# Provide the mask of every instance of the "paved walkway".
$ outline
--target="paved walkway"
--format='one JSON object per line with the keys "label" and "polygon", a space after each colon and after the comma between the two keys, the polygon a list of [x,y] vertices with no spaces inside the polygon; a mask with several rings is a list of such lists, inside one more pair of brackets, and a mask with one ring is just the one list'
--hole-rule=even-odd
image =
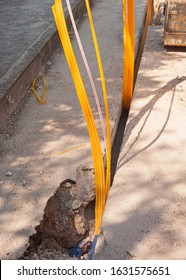
{"label": "paved walkway", "polygon": [[[51,55],[59,46],[59,42],[53,17],[51,8],[54,0],[35,1],[37,0],[29,1],[16,0],[14,1],[8,0],[6,1],[0,1],[0,34],[1,38],[0,51],[1,54],[0,59],[0,120],[1,118],[0,127],[6,121],[19,105],[25,96],[33,80],[35,75],[37,75],[44,63],[46,63]],[[84,0],[71,0],[72,7],[77,18],[80,15],[84,4]],[[65,15],[68,17],[66,6],[65,8]],[[63,1],[63,5],[65,6],[66,1]]]}
{"label": "paved walkway", "polygon": [[34,42],[53,20],[52,17],[51,6],[53,2],[52,0],[39,1],[35,0],[31,1],[27,0],[16,0],[14,1],[9,0],[5,1],[0,1],[0,15],[1,37],[0,51],[1,55],[0,72],[0,77],[2,77],[8,70],[30,46]]}
{"label": "paved walkway", "polygon": [[100,239],[100,245],[95,259],[181,259],[186,260],[186,202],[186,132],[185,128],[186,112],[186,52],[168,51],[163,48],[163,28],[154,26],[149,29],[147,41],[140,68],[124,136],[113,185],[109,195],[103,219],[102,227],[103,235]]}
{"label": "paved walkway", "polygon": [[[19,114],[15,114],[0,135],[0,187],[0,228],[0,259],[14,259],[21,255],[28,241],[29,236],[35,232],[34,227],[39,224],[47,201],[62,181],[68,178],[75,179],[77,167],[91,157],[88,136],[86,127],[65,58],[62,51],[57,51],[53,55],[45,68],[45,76],[47,87],[47,103],[41,107],[32,94]],[[111,124],[113,135],[117,124],[121,107],[121,99],[123,55],[123,33],[121,1],[110,0],[95,1],[92,10],[103,60],[109,95]],[[30,29],[39,31],[40,27],[45,30],[51,20],[51,1],[41,1],[45,8],[42,12],[43,18],[39,18],[40,12],[36,2],[24,1],[24,7],[26,11],[31,7],[27,18],[31,24]],[[78,24],[79,30],[100,95],[101,93],[99,76],[87,17],[84,15]],[[136,44],[138,43],[143,26],[146,6],[146,0],[136,1]],[[87,144],[84,148],[76,150],[60,157],[56,156],[59,152],[81,144]],[[92,95],[90,100],[97,121],[98,119]],[[81,66],[86,87],[89,91],[90,87],[84,74],[84,67]],[[9,8],[8,1],[1,1],[4,11]],[[75,40],[72,41],[81,65],[78,48]],[[15,8],[21,6],[22,1],[14,1]],[[39,83],[38,93],[42,96],[42,88]],[[36,68],[32,68],[30,72],[34,77]],[[32,42],[27,42],[24,49],[27,49]],[[28,24],[24,23],[26,29],[23,34],[27,33]],[[37,37],[37,33],[31,38],[41,41]],[[35,18],[31,20],[29,16],[33,14]],[[25,52],[23,48],[18,56]],[[23,28],[17,26],[16,30]],[[21,18],[27,19],[21,14]],[[15,41],[14,45],[19,46]],[[21,89],[21,83],[19,89],[16,93]],[[28,38],[31,36],[24,35]]]}

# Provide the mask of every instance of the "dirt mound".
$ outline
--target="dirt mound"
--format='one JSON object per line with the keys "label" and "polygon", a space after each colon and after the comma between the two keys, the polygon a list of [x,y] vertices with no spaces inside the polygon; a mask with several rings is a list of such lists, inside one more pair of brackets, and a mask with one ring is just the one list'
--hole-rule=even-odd
{"label": "dirt mound", "polygon": [[77,170],[77,182],[70,179],[63,181],[52,197],[48,201],[44,210],[43,218],[40,224],[36,228],[36,234],[32,235],[29,240],[29,246],[21,258],[32,259],[50,258],[55,259],[55,255],[59,259],[66,259],[68,250],[88,236],[90,236],[90,241],[93,236],[94,230],[94,200],[95,196],[94,179],[94,174],[93,169],[80,166]]}

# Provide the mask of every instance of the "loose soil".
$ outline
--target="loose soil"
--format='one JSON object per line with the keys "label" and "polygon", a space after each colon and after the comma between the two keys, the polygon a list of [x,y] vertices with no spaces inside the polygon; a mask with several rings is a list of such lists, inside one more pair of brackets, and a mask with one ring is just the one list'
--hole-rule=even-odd
{"label": "loose soil", "polygon": [[73,247],[88,237],[90,241],[84,248],[84,252],[81,258],[87,258],[90,250],[91,241],[93,240],[94,232],[94,201],[86,202],[81,203],[78,199],[78,191],[75,181],[68,179],[60,183],[60,186],[55,193],[48,201],[44,210],[43,218],[40,224],[35,229],[36,233],[29,238],[29,245],[25,252],[19,259],[72,259],[67,255]]}

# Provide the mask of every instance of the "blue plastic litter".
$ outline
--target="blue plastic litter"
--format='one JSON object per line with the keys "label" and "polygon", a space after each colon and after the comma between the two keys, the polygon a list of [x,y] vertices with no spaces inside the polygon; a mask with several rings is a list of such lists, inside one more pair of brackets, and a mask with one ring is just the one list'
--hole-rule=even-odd
{"label": "blue plastic litter", "polygon": [[75,257],[79,258],[83,255],[83,251],[82,248],[79,247],[79,245],[75,245],[71,251],[70,250],[69,256],[71,257]]}

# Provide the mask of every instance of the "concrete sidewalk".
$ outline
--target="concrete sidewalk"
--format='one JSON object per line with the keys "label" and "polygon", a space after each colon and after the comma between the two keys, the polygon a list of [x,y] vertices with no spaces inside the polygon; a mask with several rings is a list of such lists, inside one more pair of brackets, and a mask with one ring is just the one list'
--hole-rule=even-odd
{"label": "concrete sidewalk", "polygon": [[[68,178],[76,179],[76,168],[91,158],[88,133],[75,91],[73,83],[62,51],[57,51],[53,55],[47,65],[45,76],[47,87],[47,103],[41,107],[32,94],[19,114],[14,114],[14,119],[7,124],[0,136],[0,159],[1,163],[0,174],[1,187],[0,192],[1,197],[0,204],[1,208],[0,213],[1,232],[0,241],[0,259],[13,259],[19,257],[25,249],[29,236],[35,232],[34,227],[39,224],[47,201],[63,180]],[[113,138],[115,133],[120,115],[121,107],[122,74],[123,62],[123,35],[122,2],[110,0],[94,1],[92,11],[102,56],[107,84],[110,111],[111,127]],[[85,14],[78,23],[80,34],[93,74],[100,97],[101,95],[101,87],[88,20]],[[136,1],[136,46],[138,45],[143,27],[147,0]],[[72,39],[74,48],[80,66],[87,91],[90,93],[90,88],[80,56],[76,41]],[[70,152],[61,157],[56,155],[60,152],[81,144],[86,144],[84,148]],[[98,116],[93,96],[89,95],[89,99],[92,106],[97,125],[98,123]],[[38,94],[42,96],[42,87],[39,82]],[[32,76],[36,75],[35,68],[31,68]],[[101,98],[101,107],[104,102]]]}
{"label": "concrete sidewalk", "polygon": [[154,26],[149,28],[145,50],[143,55],[128,119],[113,185],[110,191],[102,223],[102,234],[100,238],[100,243],[95,259],[116,259],[120,260],[129,259],[145,260],[152,259],[186,259],[186,175],[186,132],[185,128],[186,112],[186,52],[172,51],[165,50],[163,46],[163,27]]}
{"label": "concrete sidewalk", "polygon": [[[0,51],[0,127],[2,126],[15,110],[16,108],[20,107],[22,101],[27,94],[27,91],[36,75],[38,74],[42,67],[48,60],[54,51],[60,46],[51,8],[53,4],[53,0],[35,1],[37,0],[29,1],[17,1],[6,0],[8,1],[0,1],[0,39],[1,37]],[[79,18],[84,8],[84,0],[70,0],[75,18]],[[65,8],[65,14],[67,19],[67,23],[69,27],[71,26],[66,7]],[[63,5],[65,6],[66,1],[63,1]]]}

